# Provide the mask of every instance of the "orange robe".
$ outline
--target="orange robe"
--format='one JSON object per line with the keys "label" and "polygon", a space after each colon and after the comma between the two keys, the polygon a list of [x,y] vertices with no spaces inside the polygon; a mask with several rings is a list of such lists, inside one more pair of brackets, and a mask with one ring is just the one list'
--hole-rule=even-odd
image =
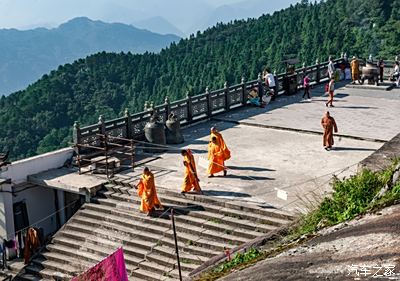
{"label": "orange robe", "polygon": [[225,168],[224,162],[225,156],[221,147],[219,144],[215,144],[211,142],[210,141],[208,148],[208,156],[209,164],[207,173],[210,175],[216,173],[223,171]]}
{"label": "orange robe", "polygon": [[201,190],[198,179],[197,175],[197,171],[195,162],[194,157],[191,151],[187,149],[187,154],[184,158],[185,172],[184,182],[182,187],[182,191],[184,192],[188,192],[192,190],[193,189],[198,192],[201,192]]}
{"label": "orange robe", "polygon": [[149,175],[147,175],[143,174],[138,185],[138,189],[137,192],[139,197],[141,197],[141,202],[140,211],[147,213],[148,213],[155,207],[161,208],[161,204],[158,198],[155,186],[154,177],[154,176],[150,171]]}
{"label": "orange robe", "polygon": [[334,143],[333,134],[334,131],[335,133],[338,131],[336,123],[333,117],[326,117],[326,116],[322,118],[321,123],[322,127],[324,128],[323,141],[323,146],[327,147],[331,147]]}
{"label": "orange robe", "polygon": [[227,146],[221,134],[222,133],[216,132],[211,132],[210,139],[210,143],[213,137],[214,137],[218,138],[217,139],[218,144],[219,143],[221,148],[223,152],[224,161],[228,160],[231,158],[231,154],[230,151]]}
{"label": "orange robe", "polygon": [[24,256],[24,263],[27,264],[28,264],[31,257],[35,252],[41,245],[38,235],[37,231],[33,228],[28,228],[25,241]]}
{"label": "orange robe", "polygon": [[354,81],[358,80],[359,76],[359,61],[357,59],[353,59],[351,62],[351,68],[352,76],[352,80]]}

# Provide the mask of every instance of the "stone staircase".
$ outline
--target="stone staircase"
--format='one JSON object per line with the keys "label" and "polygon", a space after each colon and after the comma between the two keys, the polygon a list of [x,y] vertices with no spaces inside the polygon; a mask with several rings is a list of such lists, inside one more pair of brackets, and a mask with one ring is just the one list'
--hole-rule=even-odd
{"label": "stone staircase", "polygon": [[116,177],[103,187],[93,200],[82,207],[53,238],[51,243],[38,255],[33,260],[15,280],[40,280],[40,278],[50,280],[67,280],[97,263],[119,247],[123,247],[126,265],[130,280],[177,280],[179,276],[176,259],[174,239],[169,208],[174,207],[175,219],[182,274],[185,278],[193,270],[212,257],[224,252],[224,247],[230,249],[247,242],[276,228],[291,221],[293,217],[284,212],[272,209],[266,209],[236,201],[230,201],[204,195],[182,194],[158,187],[158,195],[167,211],[158,211],[150,217],[138,212],[140,200],[136,194],[132,181]]}

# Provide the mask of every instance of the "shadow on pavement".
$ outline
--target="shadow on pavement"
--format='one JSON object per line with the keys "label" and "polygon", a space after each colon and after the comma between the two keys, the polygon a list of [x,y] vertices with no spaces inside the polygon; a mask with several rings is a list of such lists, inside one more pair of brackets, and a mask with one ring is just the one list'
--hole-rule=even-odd
{"label": "shadow on pavement", "polygon": [[232,170],[250,171],[260,172],[265,171],[275,171],[277,170],[267,168],[259,167],[251,167],[235,166],[228,166],[229,169]]}
{"label": "shadow on pavement", "polygon": [[331,150],[336,151],[376,151],[376,149],[366,148],[349,147],[335,147]]}

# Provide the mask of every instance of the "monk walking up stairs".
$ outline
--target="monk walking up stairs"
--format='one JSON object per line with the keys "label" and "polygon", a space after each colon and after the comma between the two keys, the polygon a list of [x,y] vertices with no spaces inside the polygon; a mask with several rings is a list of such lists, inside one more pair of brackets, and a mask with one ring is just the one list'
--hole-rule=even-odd
{"label": "monk walking up stairs", "polygon": [[184,182],[183,184],[181,193],[184,193],[189,192],[193,189],[198,193],[202,194],[202,191],[200,187],[199,181],[200,181],[197,175],[197,172],[195,160],[193,155],[190,149],[186,149],[188,150],[182,150],[181,153],[184,158],[184,159],[183,163],[185,167],[185,171]]}
{"label": "monk walking up stairs", "polygon": [[136,187],[137,187],[137,193],[141,200],[140,210],[148,215],[152,215],[151,214],[155,209],[155,208],[159,209],[163,208],[158,198],[157,193],[155,186],[154,176],[152,172],[150,171],[148,167],[144,167],[143,173],[139,182]]}

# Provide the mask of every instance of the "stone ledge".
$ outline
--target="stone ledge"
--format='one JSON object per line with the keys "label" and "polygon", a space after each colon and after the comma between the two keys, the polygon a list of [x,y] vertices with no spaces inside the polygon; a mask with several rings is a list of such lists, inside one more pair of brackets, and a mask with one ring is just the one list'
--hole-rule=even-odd
{"label": "stone ledge", "polygon": [[386,143],[380,148],[375,152],[360,162],[358,166],[359,171],[366,169],[376,172],[383,170],[387,168],[391,165],[393,160],[400,157],[400,133]]}
{"label": "stone ledge", "polygon": [[380,83],[377,87],[376,85],[362,84],[347,84],[346,87],[347,88],[363,89],[370,90],[379,90],[388,91],[392,90],[395,86],[395,84],[394,83],[382,82],[384,83]]}

